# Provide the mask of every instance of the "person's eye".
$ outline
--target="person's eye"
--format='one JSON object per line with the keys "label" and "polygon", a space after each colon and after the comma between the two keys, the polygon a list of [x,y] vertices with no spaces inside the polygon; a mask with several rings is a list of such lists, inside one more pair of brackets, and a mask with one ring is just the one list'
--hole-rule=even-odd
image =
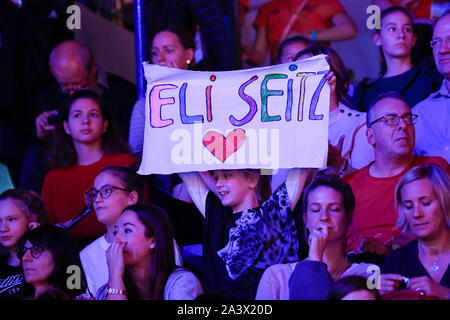
{"label": "person's eye", "polygon": [[331,210],[335,212],[339,212],[342,211],[340,206],[335,205],[337,206],[333,206],[332,205]]}
{"label": "person's eye", "polygon": [[309,211],[312,212],[319,212],[321,210],[320,206],[316,205],[312,205],[309,207]]}
{"label": "person's eye", "polygon": [[133,231],[129,228],[125,228],[124,231],[125,234],[131,233]]}
{"label": "person's eye", "polygon": [[414,206],[412,202],[408,201],[406,201],[402,203],[403,208],[407,210],[411,210]]}
{"label": "person's eye", "polygon": [[396,31],[396,28],[392,26],[390,27],[388,27],[387,30],[393,32],[391,31]]}
{"label": "person's eye", "polygon": [[7,220],[10,222],[17,221],[18,219],[16,217],[12,217]]}
{"label": "person's eye", "polygon": [[432,201],[428,200],[423,200],[422,203],[423,206],[427,206],[431,205]]}

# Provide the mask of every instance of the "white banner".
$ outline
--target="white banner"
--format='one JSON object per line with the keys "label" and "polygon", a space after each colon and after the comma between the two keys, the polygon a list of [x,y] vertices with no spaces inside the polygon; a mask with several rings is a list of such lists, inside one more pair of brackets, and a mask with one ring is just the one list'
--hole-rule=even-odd
{"label": "white banner", "polygon": [[233,71],[211,72],[187,71],[144,63],[144,70],[148,85],[146,94],[145,113],[145,127],[143,157],[138,174],[167,174],[179,172],[202,171],[218,169],[235,169],[252,168],[271,169],[301,167],[323,167],[326,163],[328,146],[329,86],[326,80],[330,68],[323,54],[304,60],[273,66]]}

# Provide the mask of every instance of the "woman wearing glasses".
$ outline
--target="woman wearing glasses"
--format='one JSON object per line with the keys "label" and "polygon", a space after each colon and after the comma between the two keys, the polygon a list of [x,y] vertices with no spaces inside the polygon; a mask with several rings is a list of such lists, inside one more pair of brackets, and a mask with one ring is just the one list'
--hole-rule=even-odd
{"label": "woman wearing glasses", "polygon": [[[86,191],[85,195],[86,201],[95,211],[98,221],[106,226],[107,232],[87,246],[80,252],[80,256],[86,276],[89,289],[93,294],[97,293],[98,289],[108,281],[108,268],[106,258],[106,253],[112,242],[114,242],[114,228],[121,213],[128,206],[141,203],[143,198],[144,183],[142,177],[136,173],[133,169],[126,167],[111,166],[103,169],[97,176],[94,183],[94,188]],[[176,265],[182,266],[182,262],[180,249],[174,240],[175,259]]]}
{"label": "woman wearing glasses", "polygon": [[[111,165],[130,166],[135,162],[134,158],[128,154],[128,147],[117,130],[109,114],[107,107],[99,96],[91,90],[80,90],[70,97],[67,104],[62,107],[60,114],[60,121],[56,123],[56,129],[48,156],[53,168],[45,177],[42,189],[42,197],[49,215],[50,223],[63,223],[75,217],[85,205],[84,200],[84,191],[91,188],[97,174],[104,168]],[[105,226],[96,219],[95,215],[91,214],[70,230],[75,239],[81,247],[105,233]]]}
{"label": "woman wearing glasses", "polygon": [[81,299],[86,291],[86,282],[76,246],[70,234],[65,229],[50,225],[44,225],[32,230],[25,234],[20,240],[19,253],[26,283],[30,285],[24,288],[23,297],[27,299],[50,300],[62,300]]}

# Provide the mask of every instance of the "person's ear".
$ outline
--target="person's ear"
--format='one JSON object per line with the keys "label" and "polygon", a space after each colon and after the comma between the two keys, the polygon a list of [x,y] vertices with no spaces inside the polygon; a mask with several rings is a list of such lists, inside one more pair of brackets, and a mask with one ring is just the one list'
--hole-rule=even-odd
{"label": "person's ear", "polygon": [[190,62],[187,64],[189,64],[193,61],[194,57],[194,50],[191,48],[187,49],[186,50],[186,60]]}
{"label": "person's ear", "polygon": [[128,205],[133,205],[137,203],[138,201],[138,197],[139,199],[138,193],[134,190],[130,192],[129,198]]}
{"label": "person's ear", "polygon": [[108,120],[104,120],[103,125],[103,133],[105,133],[109,125],[109,121]]}
{"label": "person's ear", "polygon": [[36,222],[29,222],[28,225],[28,230],[32,230],[40,226],[40,223]]}
{"label": "person's ear", "polygon": [[381,45],[381,43],[380,32],[374,32],[372,36],[373,42],[374,42],[376,46],[380,47]]}
{"label": "person's ear", "polygon": [[153,250],[154,249],[156,245],[156,241],[155,241],[154,237],[152,237],[149,242],[149,246],[150,250]]}
{"label": "person's ear", "polygon": [[416,34],[414,34],[413,37],[413,47],[416,43],[417,41],[417,37],[418,38]]}
{"label": "person's ear", "polygon": [[373,128],[367,128],[366,133],[367,140],[370,145],[375,146],[375,144],[376,140],[375,142],[374,132]]}
{"label": "person's ear", "polygon": [[66,133],[67,134],[70,136],[70,131],[67,121],[64,120],[63,122],[63,126]]}

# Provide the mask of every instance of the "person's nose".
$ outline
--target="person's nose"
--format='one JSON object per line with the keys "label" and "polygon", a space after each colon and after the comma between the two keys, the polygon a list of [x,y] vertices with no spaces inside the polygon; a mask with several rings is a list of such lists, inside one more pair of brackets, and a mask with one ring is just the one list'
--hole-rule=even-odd
{"label": "person's nose", "polygon": [[161,50],[158,54],[157,58],[158,64],[161,64],[165,62],[166,60],[165,53],[162,51]]}
{"label": "person's nose", "polygon": [[223,183],[222,179],[219,177],[216,181],[216,188],[218,188],[218,189],[223,187],[224,186]]}
{"label": "person's nose", "polygon": [[28,263],[32,261],[33,259],[31,255],[31,250],[30,249],[26,250],[26,251],[23,257],[22,256],[22,261],[24,262],[28,262]]}
{"label": "person's nose", "polygon": [[418,204],[414,206],[413,217],[416,219],[418,219],[422,217],[423,215],[423,210],[421,205],[419,204]]}
{"label": "person's nose", "polygon": [[324,222],[328,221],[330,217],[329,212],[329,210],[325,208],[321,211],[320,216],[320,221]]}
{"label": "person's nose", "polygon": [[9,226],[7,221],[3,220],[1,221],[0,222],[0,232],[5,232],[9,231]]}

